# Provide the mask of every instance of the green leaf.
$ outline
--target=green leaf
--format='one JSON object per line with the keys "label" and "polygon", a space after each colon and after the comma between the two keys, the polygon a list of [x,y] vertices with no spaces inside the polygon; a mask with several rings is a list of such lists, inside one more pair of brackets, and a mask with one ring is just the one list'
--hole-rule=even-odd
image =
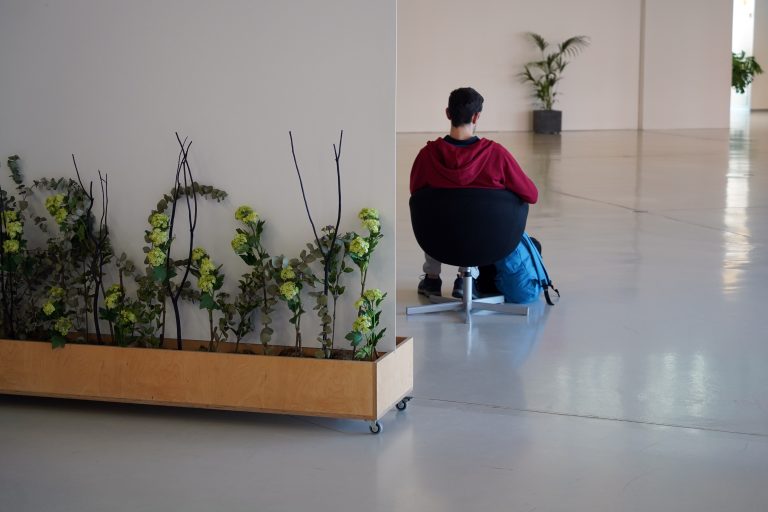
{"label": "green leaf", "polygon": [[153,279],[157,282],[163,283],[168,277],[168,273],[165,265],[160,267],[153,267],[152,274]]}
{"label": "green leaf", "polygon": [[207,293],[203,293],[200,298],[200,309],[214,310],[216,308],[216,304],[212,296]]}
{"label": "green leaf", "polygon": [[52,336],[51,340],[53,349],[59,348],[63,348],[66,344],[66,339],[62,336],[57,333]]}

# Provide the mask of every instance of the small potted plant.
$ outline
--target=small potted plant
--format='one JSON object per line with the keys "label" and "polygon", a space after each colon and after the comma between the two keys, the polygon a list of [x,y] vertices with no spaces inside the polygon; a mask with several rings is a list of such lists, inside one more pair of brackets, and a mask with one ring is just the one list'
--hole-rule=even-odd
{"label": "small potted plant", "polygon": [[588,37],[583,35],[570,37],[557,45],[554,51],[546,51],[552,47],[541,35],[534,33],[527,33],[526,36],[534,43],[541,53],[541,58],[536,61],[527,62],[519,76],[524,83],[529,83],[533,90],[533,95],[542,108],[533,112],[533,128],[535,133],[542,133],[555,134],[561,132],[562,120],[562,111],[552,110],[558,94],[556,89],[564,70],[572,58],[589,45],[590,41]]}
{"label": "small potted plant", "polygon": [[732,53],[732,86],[740,94],[744,94],[747,88],[752,82],[755,76],[763,72],[762,68],[755,60],[754,56],[746,57],[745,52],[741,50],[740,54]]}

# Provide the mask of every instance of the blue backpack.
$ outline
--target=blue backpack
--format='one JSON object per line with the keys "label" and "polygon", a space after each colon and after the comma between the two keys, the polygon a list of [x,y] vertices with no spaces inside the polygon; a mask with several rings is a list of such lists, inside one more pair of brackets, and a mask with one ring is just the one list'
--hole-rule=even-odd
{"label": "blue backpack", "polygon": [[555,305],[550,295],[550,289],[560,297],[560,293],[553,285],[544,266],[541,256],[527,233],[523,233],[521,241],[513,252],[503,259],[495,263],[497,273],[495,280],[496,287],[503,293],[506,302],[525,304],[537,301],[543,291],[548,305]]}

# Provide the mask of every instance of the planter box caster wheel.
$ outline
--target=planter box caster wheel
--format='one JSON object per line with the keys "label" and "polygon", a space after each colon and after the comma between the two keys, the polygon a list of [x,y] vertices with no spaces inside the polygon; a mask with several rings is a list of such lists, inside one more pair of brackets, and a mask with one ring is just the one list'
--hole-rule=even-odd
{"label": "planter box caster wheel", "polygon": [[383,426],[377,421],[373,422],[369,422],[369,429],[372,434],[378,434],[383,430]]}
{"label": "planter box caster wheel", "polygon": [[396,404],[396,408],[398,411],[402,411],[406,409],[407,407],[407,403],[413,398],[411,397],[404,397],[401,401]]}

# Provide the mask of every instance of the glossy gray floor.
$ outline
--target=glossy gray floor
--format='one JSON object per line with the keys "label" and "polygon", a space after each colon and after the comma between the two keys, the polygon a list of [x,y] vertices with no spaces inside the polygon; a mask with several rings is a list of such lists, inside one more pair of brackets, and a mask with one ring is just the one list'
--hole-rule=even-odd
{"label": "glossy gray floor", "polygon": [[[553,137],[523,133],[485,134],[509,147],[542,190],[541,202],[532,211],[528,229],[543,242],[545,260],[564,297],[554,309],[538,304],[528,319],[481,313],[469,329],[452,313],[405,318],[404,305],[413,303],[422,257],[411,235],[407,210],[409,165],[418,149],[431,134],[401,135],[398,139],[398,332],[417,339],[415,398],[405,412],[388,414],[382,435],[372,436],[357,422],[0,397],[0,511],[186,510],[335,511],[768,511],[768,115],[762,113],[737,129],[654,132],[572,132]],[[444,270],[444,293],[450,290],[453,274]]]}

